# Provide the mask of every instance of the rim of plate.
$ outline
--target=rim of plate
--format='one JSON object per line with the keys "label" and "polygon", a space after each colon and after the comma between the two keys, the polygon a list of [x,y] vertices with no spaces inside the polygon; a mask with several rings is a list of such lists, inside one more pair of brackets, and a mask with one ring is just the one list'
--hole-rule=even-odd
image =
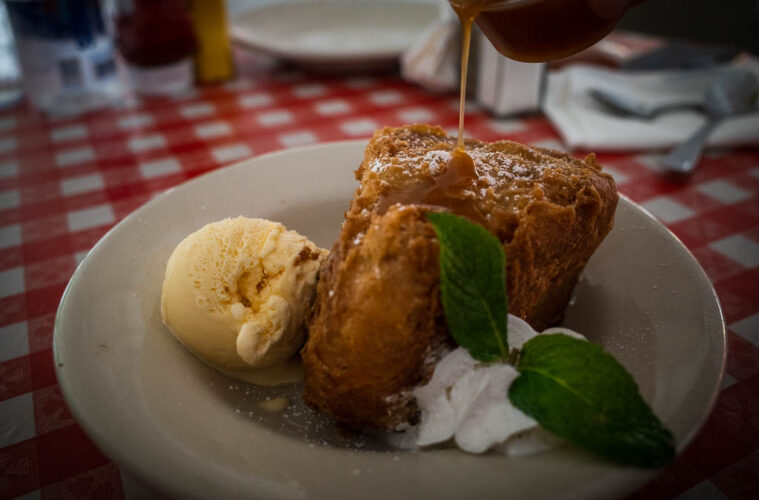
{"label": "rim of plate", "polygon": [[[197,176],[165,191],[147,202],[126,216],[100,238],[77,267],[64,291],[56,313],[53,338],[53,349],[55,370],[62,393],[77,422],[104,453],[126,471],[165,494],[181,494],[192,495],[191,491],[181,491],[182,485],[154,471],[145,469],[138,460],[127,453],[123,453],[108,435],[102,432],[93,424],[75,396],[73,388],[65,373],[66,369],[60,362],[61,353],[60,332],[62,317],[68,298],[88,260],[115,234],[121,231],[144,213],[161,204],[174,193],[206,181],[210,178],[224,176],[231,170],[247,168],[251,161],[261,162],[293,153],[335,148],[364,148],[369,138],[363,139],[327,142],[314,145],[279,150],[252,157]],[[727,349],[726,328],[723,311],[714,287],[703,269],[690,251],[674,233],[660,222],[653,214],[620,193],[620,198],[634,210],[644,215],[653,222],[652,227],[661,232],[674,242],[680,251],[685,253],[698,270],[698,279],[713,300],[718,314],[721,354],[719,374],[709,391],[710,395],[706,408],[677,446],[678,454],[686,447],[703,427],[714,407],[719,394],[719,387],[725,372]],[[280,494],[263,478],[220,470],[229,479],[237,477],[241,480],[257,480],[261,493]],[[188,468],[199,467],[194,461],[181,457],[176,462],[183,462]],[[322,446],[322,453],[340,453],[346,451]],[[642,485],[644,481],[637,479],[638,484]]]}

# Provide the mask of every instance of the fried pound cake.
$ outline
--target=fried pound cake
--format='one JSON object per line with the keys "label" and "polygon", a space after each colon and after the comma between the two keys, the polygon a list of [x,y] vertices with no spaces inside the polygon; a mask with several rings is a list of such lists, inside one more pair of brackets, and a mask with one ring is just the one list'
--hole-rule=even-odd
{"label": "fried pound cake", "polygon": [[417,411],[410,392],[400,389],[411,388],[429,377],[449,338],[439,298],[438,246],[432,226],[427,222],[422,207],[397,205],[383,215],[376,215],[358,245],[337,245],[323,265],[318,294],[309,323],[309,340],[302,352],[305,382],[304,400],[312,407],[332,414],[336,419],[351,426],[393,429],[413,418]]}
{"label": "fried pound cake", "polygon": [[[337,420],[355,426],[392,429],[413,418],[417,410],[409,391],[426,381],[449,340],[439,296],[438,244],[423,212],[437,208],[420,205],[389,205],[388,201],[404,200],[404,193],[422,194],[446,175],[456,140],[439,128],[419,125],[378,130],[370,142],[355,177],[361,182],[346,215],[340,238],[323,266],[315,304],[309,323],[309,339],[302,352],[305,376],[304,400],[313,408],[331,413]],[[585,264],[611,228],[618,197],[612,177],[603,173],[592,155],[582,161],[562,153],[506,141],[490,143],[466,141],[466,150],[473,160],[476,173],[470,178],[459,179],[458,204],[501,240],[506,256],[506,278],[510,313],[523,318],[538,332],[561,321],[572,291]]]}

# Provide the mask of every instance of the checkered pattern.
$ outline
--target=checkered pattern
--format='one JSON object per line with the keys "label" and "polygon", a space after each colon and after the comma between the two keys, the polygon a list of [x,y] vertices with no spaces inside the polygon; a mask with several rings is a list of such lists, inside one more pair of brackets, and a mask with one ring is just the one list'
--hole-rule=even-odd
{"label": "checkered pattern", "polygon": [[[378,127],[419,121],[437,123],[454,132],[457,125],[457,96],[430,94],[393,76],[362,78],[321,78],[287,70],[273,70],[254,61],[242,67],[248,72],[230,84],[200,89],[173,99],[134,100],[121,110],[98,113],[76,119],[48,121],[26,108],[0,114],[0,498],[123,497],[124,489],[119,471],[89,440],[74,421],[60,393],[53,368],[51,341],[55,311],[65,286],[77,264],[100,237],[119,220],[158,193],[198,175],[252,155],[300,145],[368,136]],[[655,155],[604,154],[598,157],[617,181],[620,191],[656,214],[693,252],[717,288],[729,328],[729,357],[725,382],[715,410],[702,432],[678,461],[632,498],[755,498],[759,483],[759,151],[744,149],[709,155],[694,176],[682,183],[659,174]],[[508,138],[526,143],[561,147],[556,133],[544,118],[495,120],[474,109],[467,116],[467,134],[485,140]]]}

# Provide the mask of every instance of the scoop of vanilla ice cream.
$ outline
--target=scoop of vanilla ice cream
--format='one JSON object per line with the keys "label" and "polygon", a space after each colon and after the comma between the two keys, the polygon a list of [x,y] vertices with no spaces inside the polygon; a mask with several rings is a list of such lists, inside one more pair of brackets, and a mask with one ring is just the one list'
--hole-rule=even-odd
{"label": "scoop of vanilla ice cream", "polygon": [[184,239],[176,248],[168,261],[162,290],[161,309],[163,322],[181,342],[203,360],[224,371],[238,371],[266,367],[289,358],[301,347],[304,339],[303,320],[314,294],[318,270],[328,252],[294,231],[289,231],[281,224],[267,220],[238,217],[208,224]]}

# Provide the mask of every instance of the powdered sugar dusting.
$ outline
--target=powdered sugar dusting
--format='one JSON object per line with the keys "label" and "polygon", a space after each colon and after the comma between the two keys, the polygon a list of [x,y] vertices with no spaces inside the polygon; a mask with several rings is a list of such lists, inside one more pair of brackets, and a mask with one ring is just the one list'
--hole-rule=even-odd
{"label": "powdered sugar dusting", "polygon": [[401,151],[391,158],[386,157],[382,158],[374,158],[368,165],[370,171],[381,175],[384,171],[393,166],[402,168],[406,171],[411,173],[423,171],[426,166],[431,175],[437,175],[443,172],[445,167],[451,156],[451,152],[444,150],[432,150],[420,155],[409,155],[406,151]]}
{"label": "powdered sugar dusting", "polygon": [[[517,156],[505,152],[473,149],[466,152],[472,158],[478,173],[478,183],[488,186],[499,186],[517,180],[534,180],[546,167],[551,169],[552,165],[533,164],[529,167],[520,163]],[[406,151],[401,151],[390,157],[375,158],[369,163],[368,167],[371,172],[381,175],[390,168],[399,168],[411,175],[417,175],[427,170],[431,176],[442,175],[452,155],[452,150],[430,150],[420,154],[410,154]]]}
{"label": "powdered sugar dusting", "polygon": [[386,162],[383,162],[381,158],[376,158],[370,163],[369,167],[372,172],[380,174],[386,167]]}
{"label": "powdered sugar dusting", "polygon": [[424,155],[424,159],[428,164],[431,175],[439,175],[443,170],[445,166],[451,158],[451,153],[448,151],[430,151]]}

